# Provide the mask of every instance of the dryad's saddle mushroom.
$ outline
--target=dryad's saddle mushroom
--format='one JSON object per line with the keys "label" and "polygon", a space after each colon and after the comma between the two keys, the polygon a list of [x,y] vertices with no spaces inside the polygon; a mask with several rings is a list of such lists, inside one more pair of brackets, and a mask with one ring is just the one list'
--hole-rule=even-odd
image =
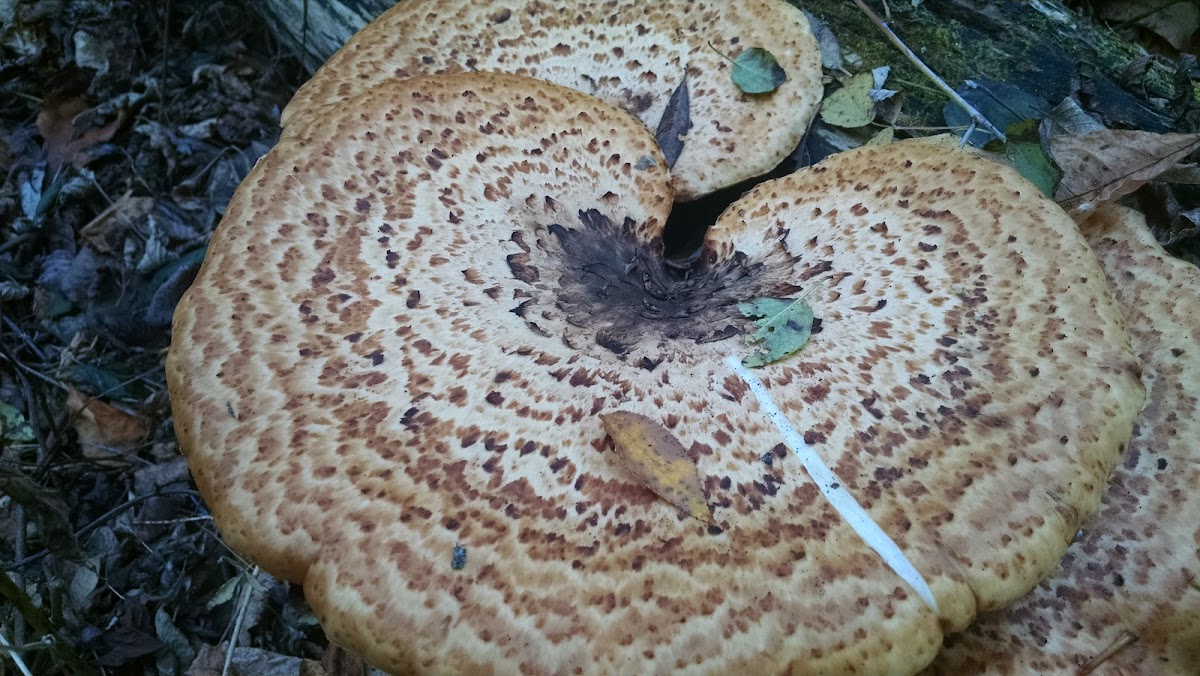
{"label": "dryad's saddle mushroom", "polygon": [[[657,134],[672,170],[677,199],[689,200],[769,171],[791,152],[807,129],[822,95],[819,49],[803,13],[783,0],[586,0],[553,4],[538,0],[509,0],[499,3],[470,0],[404,0],[352,37],[296,94],[281,116],[286,135],[302,129],[309,120],[319,119],[333,105],[388,79],[465,71],[500,71],[536,77],[592,94],[635,115]],[[788,78],[770,95],[745,94],[731,80],[731,58],[750,48],[765,48],[777,58]]]}
{"label": "dryad's saddle mushroom", "polygon": [[[737,672],[912,673],[932,661],[947,633],[1025,593],[1056,566],[1083,517],[1094,511],[1143,399],[1134,354],[1095,258],[1067,216],[1013,171],[953,149],[913,142],[851,151],[752,191],[730,207],[709,232],[690,270],[664,264],[660,235],[671,206],[670,176],[652,134],[627,113],[571,89],[515,76],[476,73],[412,79],[380,84],[287,138],[255,167],[231,202],[197,280],[177,309],[168,373],[181,447],[228,543],[274,574],[302,583],[329,636],[393,671],[567,673]],[[644,488],[614,456],[599,415],[620,411],[642,414],[669,430],[696,463],[713,523],[690,517]],[[817,325],[803,352],[749,374],[736,359],[749,353],[737,302],[809,294]],[[902,578],[831,505],[835,493],[855,500],[917,575]],[[817,483],[801,463],[825,461],[838,480]]]}
{"label": "dryad's saddle mushroom", "polygon": [[1111,205],[1097,212],[1082,226],[1124,311],[1148,391],[1147,405],[1137,420],[1133,437],[1105,493],[1101,511],[1084,525],[1059,568],[1032,592],[1001,612],[991,614],[951,641],[930,671],[948,676],[966,673],[1071,673],[1193,676],[1200,671],[1200,343],[1200,272],[1193,265],[1170,257],[1158,244],[1139,213]]}

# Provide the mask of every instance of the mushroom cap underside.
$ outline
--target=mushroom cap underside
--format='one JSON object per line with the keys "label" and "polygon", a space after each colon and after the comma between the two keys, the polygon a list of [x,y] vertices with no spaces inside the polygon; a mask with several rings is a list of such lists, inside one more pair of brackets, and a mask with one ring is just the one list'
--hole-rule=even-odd
{"label": "mushroom cap underside", "polygon": [[1125,317],[1149,396],[1145,407],[1136,420],[1132,438],[1104,493],[1101,510],[1085,523],[1060,566],[1032,592],[1002,611],[981,616],[966,632],[951,639],[929,673],[1057,673],[1194,675],[1200,672],[1200,478],[1200,294],[1200,270],[1165,253],[1151,234],[1142,215],[1124,207],[1106,206],[1080,226],[1097,255]]}
{"label": "mushroom cap underside", "polygon": [[[918,142],[860,149],[757,188],[730,207],[709,232],[696,264],[684,272],[663,264],[660,233],[671,207],[670,177],[650,132],[626,113],[576,91],[516,76],[479,73],[395,81],[374,88],[285,140],[256,166],[237,192],[210,246],[207,261],[177,311],[167,373],[181,447],[228,543],[276,575],[301,582],[328,635],[393,671],[641,671],[913,673],[934,658],[944,634],[1024,594],[1057,564],[1082,518],[1093,512],[1143,397],[1129,341],[1095,258],[1067,216],[1014,172],[965,153]],[[750,353],[738,301],[805,294],[815,312],[814,334],[802,352],[758,371],[778,407],[922,574],[937,600],[936,615],[831,508],[725,357]],[[714,525],[690,518],[642,487],[617,460],[598,415],[618,410],[646,414],[672,432],[696,463]]]}
{"label": "mushroom cap underside", "polygon": [[[594,95],[635,115],[652,130],[664,129],[664,145],[675,146],[681,134],[683,143],[672,173],[678,199],[689,200],[767,172],[788,156],[809,126],[823,93],[819,51],[804,14],[783,0],[750,0],[734,3],[723,0],[587,0],[568,3],[546,3],[539,0],[510,0],[500,4],[463,0],[407,0],[394,6],[351,38],[296,94],[281,115],[286,134],[293,133],[334,105],[388,79],[466,71],[500,71],[540,78]],[[765,48],[775,56],[788,78],[775,92],[761,95],[744,94],[732,81],[730,58],[751,47]]]}

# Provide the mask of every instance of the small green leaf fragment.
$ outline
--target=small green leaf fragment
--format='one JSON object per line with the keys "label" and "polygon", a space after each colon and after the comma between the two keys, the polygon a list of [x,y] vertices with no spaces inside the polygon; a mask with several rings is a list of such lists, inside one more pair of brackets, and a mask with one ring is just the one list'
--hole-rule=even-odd
{"label": "small green leaf fragment", "polygon": [[872,146],[880,146],[889,145],[894,142],[895,130],[891,127],[885,127],[863,145]]}
{"label": "small green leaf fragment", "polygon": [[738,304],[738,309],[744,316],[755,319],[758,330],[749,337],[748,342],[760,344],[761,349],[743,360],[743,366],[754,368],[778,361],[801,350],[810,338],[814,319],[812,307],[802,298],[782,299],[765,297]]}
{"label": "small green leaf fragment", "polygon": [[762,94],[772,92],[787,80],[786,72],[778,63],[773,54],[765,49],[757,47],[753,47],[742,51],[733,61],[732,80],[735,85],[744,92],[750,94]]}
{"label": "small green leaf fragment", "polygon": [[32,443],[35,439],[34,432],[20,411],[7,403],[0,401],[0,439],[10,443]]}
{"label": "small green leaf fragment", "polygon": [[875,103],[870,94],[875,85],[875,75],[869,71],[855,75],[847,80],[842,87],[828,96],[823,102],[820,113],[821,118],[825,123],[842,128],[855,128],[867,125],[874,119],[876,112]]}
{"label": "small green leaf fragment", "polygon": [[1053,198],[1064,174],[1042,148],[1038,129],[1039,121],[1032,119],[1009,125],[1006,130],[1007,141],[1004,145],[1004,154],[1009,164],[1034,185],[1047,197]]}

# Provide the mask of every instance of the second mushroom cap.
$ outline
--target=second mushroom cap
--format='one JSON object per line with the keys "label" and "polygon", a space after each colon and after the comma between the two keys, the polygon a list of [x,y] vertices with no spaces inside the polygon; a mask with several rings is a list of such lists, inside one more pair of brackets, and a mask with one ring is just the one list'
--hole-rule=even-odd
{"label": "second mushroom cap", "polygon": [[[808,127],[823,93],[819,49],[803,13],[783,0],[749,0],[735,3],[724,0],[581,0],[551,4],[537,0],[511,0],[500,4],[465,0],[405,0],[361,30],[300,89],[281,116],[287,134],[328,113],[330,107],[384,81],[418,75],[474,71],[500,71],[530,76],[577,89],[627,110],[655,131],[671,165],[677,198],[686,201],[770,171],[792,151]],[[778,60],[788,78],[772,94],[745,95],[731,80],[731,58],[752,47],[768,49]]]}

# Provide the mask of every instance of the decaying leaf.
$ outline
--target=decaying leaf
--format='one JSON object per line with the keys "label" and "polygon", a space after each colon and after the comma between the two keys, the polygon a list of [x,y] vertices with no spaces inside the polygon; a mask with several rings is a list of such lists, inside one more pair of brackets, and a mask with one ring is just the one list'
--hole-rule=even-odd
{"label": "decaying leaf", "polygon": [[202,645],[184,676],[223,676],[227,674],[234,676],[244,675],[267,676],[343,676],[368,674],[368,669],[359,657],[359,670],[331,671],[322,668],[321,664],[313,660],[281,654],[263,649],[238,646],[233,649],[233,654],[229,661],[228,672],[225,668],[226,654],[229,649],[229,643],[225,642],[216,646]]}
{"label": "decaying leaf", "polygon": [[1134,24],[1159,36],[1176,49],[1186,52],[1200,47],[1200,6],[1187,0],[1110,0],[1106,2],[1097,3],[1100,18],[1116,25]]}
{"label": "decaying leaf", "polygon": [[83,227],[80,234],[96,251],[106,254],[120,254],[128,228],[147,216],[153,208],[154,200],[149,197],[135,197],[128,191]]}
{"label": "decaying leaf", "polygon": [[735,85],[744,92],[750,94],[765,94],[773,91],[785,82],[787,78],[786,72],[778,63],[774,55],[766,49],[753,47],[740,52],[733,60],[732,80]]}
{"label": "decaying leaf", "polygon": [[35,440],[35,433],[20,411],[6,402],[0,401],[0,440],[9,443],[29,443]]}
{"label": "decaying leaf", "polygon": [[600,416],[606,431],[613,440],[616,452],[622,463],[639,481],[658,496],[694,517],[707,523],[713,523],[711,511],[705,499],[697,467],[680,442],[662,425],[643,415],[630,412],[619,411]]}
{"label": "decaying leaf", "polygon": [[683,138],[692,127],[690,112],[690,97],[686,75],[672,94],[655,133],[655,138],[665,158],[669,168],[674,166],[683,150],[685,142]]}
{"label": "decaying leaf", "polygon": [[34,525],[33,532],[41,546],[55,553],[69,558],[78,554],[78,545],[71,522],[71,511],[60,492],[43,487],[27,476],[0,466],[0,493],[25,508],[27,516]]}
{"label": "decaying leaf", "polygon": [[50,171],[55,172],[66,162],[81,168],[94,158],[86,151],[97,144],[109,141],[125,121],[126,113],[124,109],[119,110],[115,118],[100,126],[90,126],[87,103],[81,98],[47,98],[37,119],[37,126],[45,141],[45,150]]}
{"label": "decaying leaf", "polygon": [[193,661],[197,654],[190,644],[186,635],[177,628],[165,608],[161,606],[157,610],[155,617],[155,626],[157,635],[162,644],[157,653],[156,665],[159,673],[164,675],[177,676],[181,675]]}
{"label": "decaying leaf", "polygon": [[1110,130],[1106,129],[1077,136],[1063,135],[1049,139],[1049,148],[1053,159],[1065,172],[1055,198],[1072,216],[1079,218],[1099,207],[1131,193],[1144,184],[1176,166],[1200,146],[1200,134],[1162,134],[1132,130]]}
{"label": "decaying leaf", "polygon": [[810,338],[814,319],[812,308],[803,298],[783,299],[765,297],[738,304],[738,309],[744,316],[755,319],[758,330],[749,337],[749,343],[761,343],[761,350],[744,359],[741,364],[748,367],[760,367],[787,357],[803,348]]}
{"label": "decaying leaf", "polygon": [[67,404],[85,457],[103,460],[111,460],[119,457],[119,452],[126,450],[149,435],[149,425],[144,418],[124,412],[98,399],[83,394],[72,388],[69,392]]}

